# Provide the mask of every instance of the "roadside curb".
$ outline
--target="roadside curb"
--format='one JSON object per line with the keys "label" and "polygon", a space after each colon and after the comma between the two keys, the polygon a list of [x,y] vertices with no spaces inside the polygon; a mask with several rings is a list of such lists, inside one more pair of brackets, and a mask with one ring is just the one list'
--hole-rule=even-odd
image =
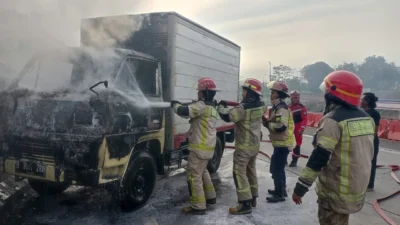
{"label": "roadside curb", "polygon": [[17,203],[19,198],[30,189],[30,187],[26,179],[16,182],[15,183],[14,176],[0,174],[0,218],[5,218],[6,213],[13,209],[14,204]]}

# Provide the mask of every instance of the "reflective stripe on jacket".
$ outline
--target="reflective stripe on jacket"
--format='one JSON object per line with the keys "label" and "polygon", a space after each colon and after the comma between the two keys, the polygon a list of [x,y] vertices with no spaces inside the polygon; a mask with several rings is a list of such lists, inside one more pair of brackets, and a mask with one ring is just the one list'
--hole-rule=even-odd
{"label": "reflective stripe on jacket", "polygon": [[[198,101],[187,106],[189,110],[190,123],[191,125],[188,134],[189,144],[188,149],[197,153],[200,158],[205,159],[211,159],[213,156],[216,143],[216,130],[217,112],[215,108],[211,105],[207,105],[202,101]],[[177,112],[179,107],[183,107],[177,103],[174,107],[174,111]]]}
{"label": "reflective stripe on jacket", "polygon": [[[363,206],[370,175],[371,163],[373,157],[374,147],[373,143],[375,127],[373,119],[360,109],[340,107],[330,112],[323,117],[319,123],[315,141],[317,146],[331,152],[330,158],[327,164],[320,173],[306,166],[301,173],[299,179],[304,179],[307,183],[312,184],[317,177],[317,193],[319,198],[327,200],[334,211],[344,214],[348,214],[357,212],[361,210]],[[308,165],[316,164],[318,160],[310,157]]]}
{"label": "reflective stripe on jacket", "polygon": [[290,151],[295,147],[294,126],[293,116],[286,103],[282,101],[277,106],[273,107],[270,111],[270,116],[269,114],[270,121],[267,127],[270,133],[270,139],[273,146],[278,147],[288,147]]}
{"label": "reflective stripe on jacket", "polygon": [[267,109],[264,103],[265,102],[258,101],[254,102],[242,102],[239,106],[229,109],[222,106],[218,106],[218,112],[222,114],[229,114],[229,121],[235,123],[235,149],[239,150],[250,151],[252,152],[248,154],[252,156],[258,153],[260,146],[261,131],[262,117],[266,109]]}

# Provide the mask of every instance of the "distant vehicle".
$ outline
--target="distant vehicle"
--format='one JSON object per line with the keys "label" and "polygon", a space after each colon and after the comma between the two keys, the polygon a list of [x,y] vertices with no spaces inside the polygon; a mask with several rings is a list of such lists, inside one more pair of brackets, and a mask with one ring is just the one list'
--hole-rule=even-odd
{"label": "distant vehicle", "polygon": [[[216,97],[222,100],[238,101],[240,54],[240,47],[203,27],[174,12],[169,12],[82,19],[81,38],[82,47],[66,49],[56,52],[44,52],[33,57],[19,74],[19,76],[8,89],[0,94],[1,159],[4,163],[3,172],[23,178],[28,178],[30,186],[40,194],[54,194],[63,192],[72,184],[85,186],[110,185],[114,187],[123,207],[127,209],[133,209],[144,205],[152,194],[156,180],[156,174],[165,174],[171,165],[181,166],[182,159],[186,159],[188,155],[187,133],[190,126],[189,120],[176,117],[170,108],[143,108],[143,99],[139,101],[136,83],[138,83],[143,94],[151,102],[161,102],[173,100],[190,101],[196,98],[196,90],[191,87],[201,76],[213,77],[222,91]],[[94,48],[95,27],[107,27],[109,20],[139,19],[144,16],[149,20],[140,29],[123,42],[112,45],[104,44],[101,55]],[[226,142],[234,142],[234,124],[218,120],[217,141],[214,157],[210,161],[207,168],[212,174],[218,170]],[[114,57],[108,60],[98,61],[111,52]],[[105,67],[104,62],[110,63],[112,67]],[[88,84],[88,77],[96,80]]]}

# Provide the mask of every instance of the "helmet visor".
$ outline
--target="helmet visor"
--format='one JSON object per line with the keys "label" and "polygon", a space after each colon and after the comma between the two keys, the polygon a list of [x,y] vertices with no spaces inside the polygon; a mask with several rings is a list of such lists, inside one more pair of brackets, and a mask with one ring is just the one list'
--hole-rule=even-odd
{"label": "helmet visor", "polygon": [[325,80],[323,80],[319,87],[319,88],[323,93],[327,93],[328,91],[328,89],[326,85]]}
{"label": "helmet visor", "polygon": [[274,88],[275,85],[273,85],[277,82],[274,81],[270,81],[272,82],[267,83],[267,88],[271,89],[275,89]]}

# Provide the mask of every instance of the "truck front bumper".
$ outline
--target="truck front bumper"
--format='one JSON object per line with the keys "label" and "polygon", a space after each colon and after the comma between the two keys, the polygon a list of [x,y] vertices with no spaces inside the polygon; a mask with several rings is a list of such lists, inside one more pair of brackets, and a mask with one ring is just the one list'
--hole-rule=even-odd
{"label": "truck front bumper", "polygon": [[[70,170],[65,171],[61,168],[53,165],[44,164],[44,171],[42,170],[40,174],[31,171],[29,172],[21,172],[17,170],[17,167],[21,168],[21,162],[14,159],[4,159],[4,173],[25,178],[29,178],[38,180],[42,180],[56,182],[65,182],[78,185],[89,186],[95,186],[98,184],[100,171],[98,170],[86,170],[88,169],[80,170],[74,170],[70,171]],[[30,162],[28,161],[21,161],[24,162]]]}

